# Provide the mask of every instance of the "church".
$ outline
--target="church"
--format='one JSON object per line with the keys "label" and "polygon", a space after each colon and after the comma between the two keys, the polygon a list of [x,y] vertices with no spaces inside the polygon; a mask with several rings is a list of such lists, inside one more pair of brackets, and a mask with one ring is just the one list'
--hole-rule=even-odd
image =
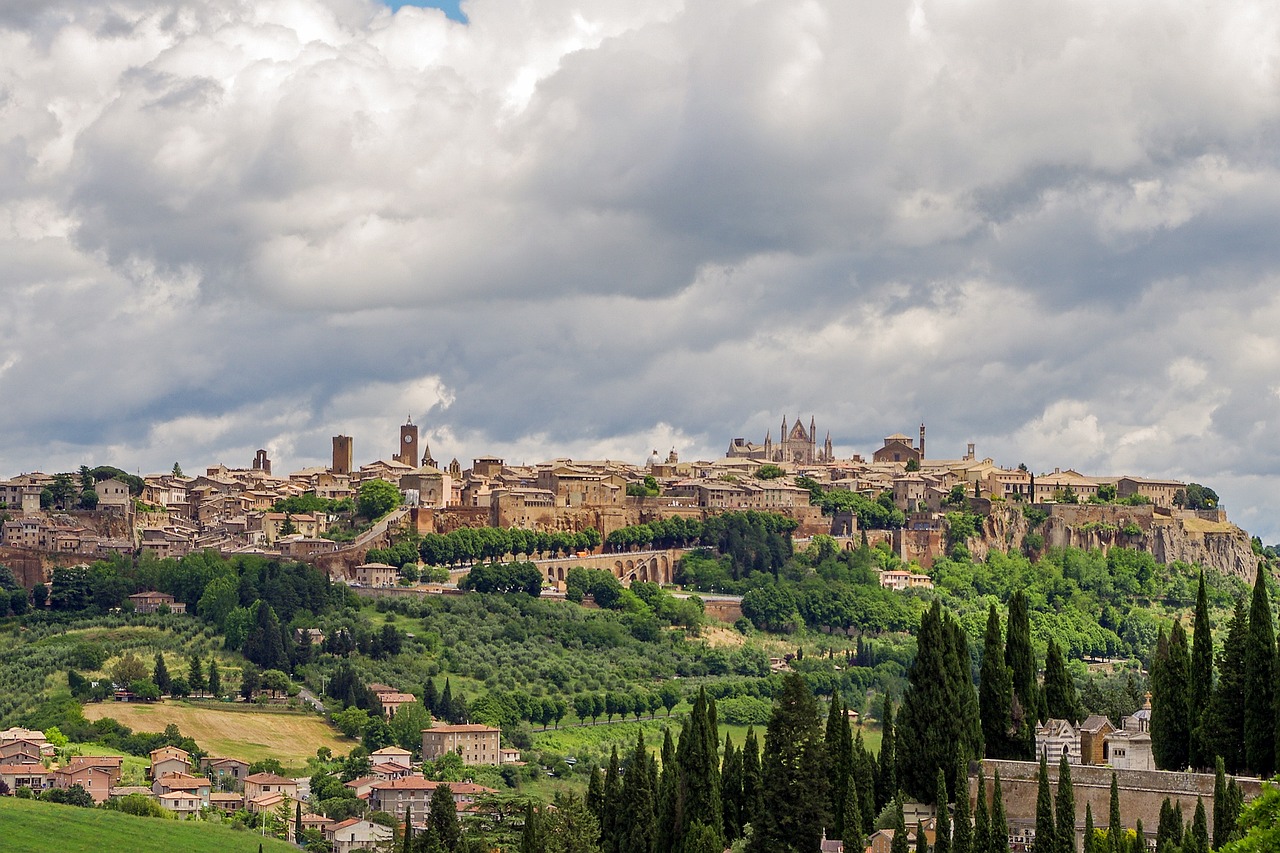
{"label": "church", "polygon": [[770,430],[766,435],[763,445],[753,443],[741,438],[732,439],[727,454],[727,458],[747,458],[772,463],[789,463],[799,465],[823,464],[834,461],[831,438],[828,430],[822,449],[818,449],[816,438],[816,423],[812,415],[808,431],[799,418],[788,430],[788,418],[784,415],[781,424],[778,443],[774,444]]}

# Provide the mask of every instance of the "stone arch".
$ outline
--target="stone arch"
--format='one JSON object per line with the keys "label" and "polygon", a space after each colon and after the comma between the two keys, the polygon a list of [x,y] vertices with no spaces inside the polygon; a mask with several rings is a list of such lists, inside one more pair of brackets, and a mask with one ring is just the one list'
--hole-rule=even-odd
{"label": "stone arch", "polygon": [[558,566],[556,569],[559,581],[565,581],[565,570],[564,566]]}

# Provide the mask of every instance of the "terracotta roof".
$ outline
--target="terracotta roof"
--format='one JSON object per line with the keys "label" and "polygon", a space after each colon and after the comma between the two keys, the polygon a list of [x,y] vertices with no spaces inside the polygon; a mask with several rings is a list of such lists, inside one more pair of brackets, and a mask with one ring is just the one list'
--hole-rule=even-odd
{"label": "terracotta roof", "polygon": [[438,782],[419,777],[408,777],[399,779],[378,781],[369,786],[373,789],[381,791],[390,790],[433,790],[443,783]]}
{"label": "terracotta roof", "polygon": [[428,729],[423,729],[423,732],[456,733],[463,732],[490,732],[499,733],[501,729],[479,724],[461,724],[457,725],[447,725],[433,726]]}
{"label": "terracotta roof", "polygon": [[273,773],[265,772],[260,772],[246,777],[245,781],[260,785],[291,785],[295,786],[298,784],[292,779],[286,778]]}

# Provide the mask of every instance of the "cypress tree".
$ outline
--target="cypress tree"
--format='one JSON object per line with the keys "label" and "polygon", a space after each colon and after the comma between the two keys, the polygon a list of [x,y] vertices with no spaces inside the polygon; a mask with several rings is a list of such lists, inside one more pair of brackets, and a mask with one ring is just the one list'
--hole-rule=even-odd
{"label": "cypress tree", "polygon": [[882,718],[882,739],[879,757],[879,772],[877,777],[876,800],[876,812],[880,811],[897,796],[898,785],[897,772],[894,712],[891,700],[885,695]]}
{"label": "cypress tree", "polygon": [[731,843],[739,837],[742,827],[741,809],[743,796],[742,771],[742,754],[734,748],[730,736],[726,734],[724,745],[721,773],[721,799],[724,829],[726,840]]}
{"label": "cypress tree", "polygon": [[216,658],[211,657],[209,661],[207,670],[208,674],[208,689],[211,696],[218,699],[222,693],[220,673]]}
{"label": "cypress tree", "polygon": [[1213,644],[1204,575],[1201,569],[1199,580],[1193,630],[1189,681],[1190,689],[1189,704],[1191,731],[1190,763],[1196,768],[1206,768],[1214,762],[1214,755],[1207,730],[1206,719],[1211,702],[1213,682]]}
{"label": "cypress tree", "polygon": [[199,694],[203,692],[206,686],[202,661],[197,654],[193,653],[189,656],[188,673],[188,683],[194,693]]}
{"label": "cypress tree", "polygon": [[1275,713],[1273,703],[1273,670],[1275,655],[1275,643],[1269,599],[1265,584],[1266,569],[1259,565],[1250,607],[1248,629],[1244,659],[1244,757],[1247,766],[1259,776],[1265,778],[1272,775],[1275,765]]}
{"label": "cypress tree", "polygon": [[1086,808],[1085,829],[1082,853],[1099,853],[1098,848],[1095,828],[1090,803],[1086,802]]}
{"label": "cypress tree", "polygon": [[994,773],[992,801],[990,813],[989,842],[989,850],[993,853],[1010,853],[1008,824],[998,768]]}
{"label": "cypress tree", "polygon": [[446,676],[446,683],[438,703],[438,712],[437,716],[451,723],[454,722],[454,707],[450,679]]}
{"label": "cypress tree", "polygon": [[951,853],[971,853],[975,849],[973,845],[973,827],[970,816],[970,806],[967,779],[967,762],[958,762],[956,778],[963,781],[955,793],[955,811],[953,825],[953,834],[951,846]]}
{"label": "cypress tree", "polygon": [[764,795],[762,771],[758,743],[753,726],[749,726],[742,750],[743,781],[742,818],[744,824],[757,825],[764,808]]}
{"label": "cypress tree", "polygon": [[1024,711],[1020,734],[1020,757],[1030,759],[1034,752],[1034,740],[1035,718],[1039,705],[1036,683],[1037,664],[1031,642],[1028,599],[1022,590],[1016,590],[1010,598],[1005,650],[1006,663],[1010,669],[1014,695]]}
{"label": "cypress tree", "polygon": [[1038,772],[1038,785],[1036,807],[1035,835],[1032,849],[1033,853],[1057,853],[1057,838],[1055,829],[1052,800],[1048,776],[1046,756],[1041,754]]}
{"label": "cypress tree", "polygon": [[[674,830],[677,823],[678,803],[678,769],[676,765],[675,750],[670,727],[664,730],[664,739],[661,755],[662,766],[658,786],[657,809],[657,838],[655,849],[659,851],[675,849],[675,841]],[[753,744],[753,735],[749,729],[748,736],[748,745]]]}
{"label": "cypress tree", "polygon": [[1161,805],[1156,838],[1156,851],[1164,850],[1169,845],[1179,845],[1182,829],[1179,819],[1176,816],[1169,797],[1165,797]]}
{"label": "cypress tree", "polygon": [[1213,691],[1208,713],[1203,723],[1209,745],[1212,751],[1223,758],[1227,772],[1236,773],[1244,767],[1243,745],[1244,737],[1244,715],[1242,699],[1244,692],[1244,651],[1246,643],[1248,619],[1243,600],[1237,600],[1234,613],[1227,625],[1226,638],[1217,658],[1218,681]]}
{"label": "cypress tree", "polygon": [[875,767],[874,761],[863,743],[861,729],[856,736],[853,749],[854,759],[854,771],[856,778],[856,785],[850,785],[856,790],[861,810],[860,826],[863,834],[869,834],[874,828],[876,813],[875,807],[876,789]]}
{"label": "cypress tree", "polygon": [[1135,821],[1135,834],[1133,842],[1130,846],[1130,853],[1146,853],[1145,836],[1145,832],[1142,821],[1140,818]]}
{"label": "cypress tree", "polygon": [[1174,804],[1172,823],[1174,827],[1174,837],[1175,843],[1181,845],[1184,840],[1185,828],[1181,806],[1180,802]]}
{"label": "cypress tree", "polygon": [[1175,622],[1167,642],[1161,630],[1158,640],[1155,658],[1151,664],[1152,709],[1151,730],[1152,750],[1157,767],[1164,770],[1181,770],[1187,766],[1190,742],[1190,710],[1187,705],[1190,695],[1189,675],[1190,663],[1185,632],[1179,622]]}
{"label": "cypress tree", "polygon": [[425,709],[430,713],[433,718],[440,716],[438,710],[439,699],[435,683],[434,678],[428,678],[424,687],[423,702]]}
{"label": "cypress tree", "polygon": [[978,771],[974,829],[971,842],[971,853],[987,853],[990,849],[991,844],[990,823],[984,777],[981,765]]}
{"label": "cypress tree", "polygon": [[1108,838],[1108,853],[1127,853],[1123,827],[1120,812],[1118,788],[1116,775],[1113,771],[1111,775]]}
{"label": "cypress tree", "polygon": [[936,601],[921,619],[916,656],[910,668],[896,732],[897,765],[901,787],[915,799],[927,803],[934,795],[934,778],[938,767],[950,767],[958,750],[968,755],[982,755],[982,734],[976,699],[969,674],[967,644],[957,623],[949,617],[944,619],[940,604]]}
{"label": "cypress tree", "polygon": [[[294,837],[296,843],[301,843],[303,827],[302,820],[301,801],[298,801],[295,806],[295,814]],[[409,832],[408,823],[406,820],[406,832]]]}
{"label": "cypress tree", "polygon": [[846,793],[846,799],[844,805],[844,835],[848,840],[851,847],[856,840],[859,844],[866,834],[862,826],[862,801],[857,788],[856,777],[851,777]]}
{"label": "cypress tree", "polygon": [[162,694],[168,694],[171,688],[171,679],[169,674],[162,653],[156,653],[153,671],[152,680],[159,689]]}
{"label": "cypress tree", "polygon": [[983,654],[980,670],[979,702],[986,756],[990,758],[1013,758],[1013,745],[1010,739],[1012,700],[1012,677],[1006,662],[999,618],[994,603],[990,605],[984,637]]}
{"label": "cypress tree", "polygon": [[829,706],[824,741],[830,800],[827,837],[840,839],[844,838],[844,807],[847,797],[849,781],[849,758],[845,753],[845,741],[848,729],[847,717],[838,699],[834,697]]}
{"label": "cypress tree", "polygon": [[1067,670],[1062,652],[1057,643],[1051,639],[1048,644],[1044,681],[1045,702],[1049,718],[1065,719],[1075,724],[1081,719],[1074,682]]}
{"label": "cypress tree", "polygon": [[603,823],[605,808],[605,797],[604,778],[600,769],[597,765],[591,772],[585,799],[585,804],[599,824]]}
{"label": "cypress tree", "polygon": [[[903,805],[900,798],[895,800],[894,807],[895,817],[894,832],[890,848],[890,853],[909,853],[909,846],[903,811]],[[778,849],[787,849],[783,847]]]}
{"label": "cypress tree", "polygon": [[829,801],[828,796],[820,711],[803,677],[798,673],[790,673],[784,679],[782,689],[770,716],[762,761],[763,787],[769,801],[755,828],[749,850],[753,853],[772,853],[792,845],[801,850],[816,850],[820,843]]}
{"label": "cypress tree", "polygon": [[657,832],[657,817],[649,763],[651,759],[644,743],[643,730],[641,730],[622,784],[620,806],[616,815],[615,834],[620,837],[616,848],[622,853],[651,853],[656,842]]}
{"label": "cypress tree", "polygon": [[1207,817],[1202,799],[1197,796],[1197,803],[1194,815],[1191,832],[1193,853],[1209,853],[1209,837],[1207,825]]}
{"label": "cypress tree", "polygon": [[612,749],[605,777],[602,815],[600,822],[601,844],[606,853],[614,853],[617,849],[617,833],[622,802],[622,783],[619,757],[616,744]]}
{"label": "cypress tree", "polygon": [[[937,817],[934,853],[951,853],[951,828],[947,805],[948,804],[947,781],[945,773],[940,767],[937,774],[935,801],[937,805]],[[957,797],[961,796],[958,792]]]}
{"label": "cypress tree", "polygon": [[1055,803],[1055,819],[1057,838],[1056,853],[1075,853],[1076,848],[1075,837],[1075,802],[1070,767],[1065,754],[1060,759],[1058,782]]}
{"label": "cypress tree", "polygon": [[720,791],[718,744],[715,738],[713,725],[705,689],[700,689],[692,712],[684,723],[676,750],[676,764],[679,770],[678,801],[681,806],[677,813],[677,822],[674,839],[677,845],[682,844],[685,834],[695,822],[708,828],[719,842],[723,840],[723,820]]}
{"label": "cypress tree", "polygon": [[531,800],[526,807],[524,825],[522,831],[520,853],[542,853],[544,845],[541,837],[539,816]]}
{"label": "cypress tree", "polygon": [[1225,845],[1235,824],[1236,816],[1229,813],[1230,801],[1230,793],[1222,757],[1217,756],[1215,766],[1215,777],[1213,803],[1214,817],[1214,828],[1212,840],[1212,846],[1215,850]]}
{"label": "cypress tree", "polygon": [[929,853],[930,848],[928,844],[927,836],[923,821],[918,821],[916,833],[916,845],[915,849],[916,853]]}
{"label": "cypress tree", "polygon": [[430,833],[436,837],[444,849],[452,852],[458,849],[460,838],[460,830],[457,818],[456,805],[449,785],[441,784],[432,792],[427,819]]}

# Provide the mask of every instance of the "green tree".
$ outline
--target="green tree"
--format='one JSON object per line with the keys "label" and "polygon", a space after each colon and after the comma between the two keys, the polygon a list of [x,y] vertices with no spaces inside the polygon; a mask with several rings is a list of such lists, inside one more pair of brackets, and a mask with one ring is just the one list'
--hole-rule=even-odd
{"label": "green tree", "polygon": [[877,778],[876,799],[876,811],[880,810],[897,797],[898,785],[896,746],[896,734],[893,705],[887,694],[884,699],[882,717],[882,738]]}
{"label": "green tree", "polygon": [[741,752],[742,760],[743,793],[741,815],[743,824],[756,825],[764,808],[764,796],[763,779],[758,742],[753,726],[749,726]]}
{"label": "green tree", "polygon": [[740,836],[742,827],[742,756],[740,751],[735,749],[729,735],[726,734],[724,745],[720,776],[721,784],[721,800],[726,841],[731,844]]}
{"label": "green tree", "polygon": [[1108,853],[1127,853],[1124,828],[1121,817],[1120,811],[1118,787],[1116,774],[1112,771],[1111,778],[1108,834]]}
{"label": "green tree", "polygon": [[1216,851],[1226,845],[1231,838],[1239,817],[1239,787],[1234,780],[1227,781],[1223,760],[1220,755],[1216,760],[1214,795],[1214,826],[1212,846]]}
{"label": "green tree", "polygon": [[189,657],[188,662],[188,673],[187,680],[192,692],[198,694],[203,693],[206,686],[203,663],[197,654],[193,652]]}
{"label": "green tree", "polygon": [[[679,770],[676,760],[676,752],[670,728],[665,728],[661,755],[661,772],[659,778],[657,797],[657,827],[656,850],[674,850],[676,846],[675,832],[678,820],[679,804]],[[756,790],[758,794],[759,777],[758,750],[754,750],[754,733],[749,729],[747,737],[747,746],[753,748]],[[744,746],[744,792],[748,783],[746,776],[746,763],[748,756]]]}
{"label": "green tree", "polygon": [[158,687],[162,694],[168,693],[171,686],[171,680],[162,653],[156,653],[154,661],[154,666],[152,676],[152,682]]}
{"label": "green tree", "polygon": [[379,519],[393,510],[400,505],[402,497],[398,488],[385,480],[375,478],[361,483],[358,491],[356,505],[357,511],[362,517],[372,520]]}
{"label": "green tree", "polygon": [[284,652],[279,622],[274,610],[267,602],[259,600],[255,606],[253,616],[253,626],[244,640],[243,651],[244,657],[263,669],[288,669],[289,663]]}
{"label": "green tree", "polygon": [[922,618],[917,638],[917,654],[908,672],[908,684],[904,693],[897,731],[897,765],[902,788],[914,798],[927,803],[935,795],[934,783],[937,767],[951,767],[958,749],[964,755],[982,755],[981,729],[976,698],[969,675],[969,656],[963,632],[950,616],[944,620],[940,604],[936,600]]}
{"label": "green tree", "polygon": [[1046,755],[1042,752],[1039,765],[1034,844],[1032,848],[1033,853],[1057,853],[1058,839],[1055,826],[1052,800],[1048,775]]}
{"label": "green tree", "polygon": [[999,617],[994,602],[989,608],[984,639],[983,654],[980,672],[979,702],[986,756],[992,758],[1011,758],[1018,754],[1010,735],[1013,724],[1011,715],[1013,690],[1011,673],[1005,661],[1004,648]]}
{"label": "green tree", "polygon": [[[909,853],[910,849],[904,817],[903,803],[900,798],[894,800],[894,816],[895,820],[893,829],[894,833],[890,848],[890,853]],[[777,849],[787,849],[781,847]]]}
{"label": "green tree", "polygon": [[456,806],[450,786],[442,783],[433,791],[428,812],[428,833],[434,836],[446,851],[457,851],[461,835],[457,817]]}
{"label": "green tree", "polygon": [[[934,853],[951,853],[951,825],[947,807],[948,799],[946,773],[939,767],[937,776],[935,801],[938,805],[935,838]],[[957,794],[957,799],[967,799],[967,789]]]}
{"label": "green tree", "polygon": [[1077,699],[1074,681],[1067,670],[1061,649],[1054,640],[1049,639],[1044,680],[1045,703],[1049,718],[1070,720],[1074,725],[1080,720],[1081,716]]}
{"label": "green tree", "polygon": [[1057,833],[1055,849],[1057,853],[1075,853],[1075,802],[1070,767],[1065,754],[1060,760],[1055,806],[1055,821]]}
{"label": "green tree", "polygon": [[521,837],[520,853],[541,853],[545,839],[540,831],[539,812],[535,809],[532,799],[526,805],[524,821]]}
{"label": "green tree", "polygon": [[1100,853],[1097,842],[1097,836],[1091,809],[1091,803],[1086,802],[1086,811],[1083,847],[1082,853]]}
{"label": "green tree", "polygon": [[1192,844],[1190,853],[1209,853],[1210,849],[1206,813],[1202,798],[1198,796],[1196,808],[1193,819],[1191,831]]}
{"label": "green tree", "polygon": [[1208,768],[1214,760],[1207,719],[1211,704],[1214,672],[1213,661],[1213,644],[1204,573],[1200,570],[1190,662],[1190,686],[1189,709],[1191,716],[1190,764],[1198,768]]}
{"label": "green tree", "polygon": [[581,797],[571,792],[557,794],[553,802],[554,808],[546,814],[544,832],[545,844],[544,853],[599,853],[601,848],[597,841],[599,834],[599,826],[595,818],[586,807]]}
{"label": "green tree", "polygon": [[622,787],[622,801],[624,805],[621,823],[615,829],[620,853],[652,853],[657,837],[657,819],[655,797],[650,766],[651,758],[645,747],[642,729],[638,734],[637,741]]}
{"label": "green tree", "polygon": [[1158,636],[1155,658],[1150,666],[1152,698],[1151,737],[1153,754],[1157,767],[1164,770],[1180,770],[1186,767],[1189,755],[1191,711],[1188,707],[1190,666],[1186,634],[1179,622],[1175,622],[1167,641],[1162,629]]}
{"label": "green tree", "polygon": [[[713,831],[718,838],[723,837],[718,754],[718,742],[712,717],[714,705],[710,705],[705,690],[700,690],[691,713],[682,727],[676,754],[676,762],[679,769],[679,800],[683,809],[677,812],[676,840],[681,843],[692,824],[699,823]],[[765,773],[766,790],[770,790],[767,767]]]}
{"label": "green tree", "polygon": [[816,850],[826,821],[828,780],[824,768],[824,749],[820,711],[803,677],[794,671],[785,677],[768,724],[763,761],[763,787],[766,798],[766,806],[755,827],[749,850],[764,853],[786,849],[792,845],[801,850]]}
{"label": "green tree", "polygon": [[221,677],[218,664],[216,658],[210,657],[207,668],[208,678],[208,690],[211,696],[215,698],[221,697],[222,693]]}
{"label": "green tree", "polygon": [[973,844],[974,829],[971,821],[967,783],[967,762],[960,761],[957,768],[956,778],[966,780],[964,787],[956,792],[953,835],[951,847],[951,853],[972,853],[976,849]]}
{"label": "green tree", "polygon": [[1269,599],[1265,584],[1266,571],[1259,565],[1250,607],[1244,661],[1243,725],[1244,731],[1244,756],[1247,766],[1262,778],[1271,776],[1275,765],[1275,736],[1276,718],[1273,702],[1273,669],[1275,654],[1275,643]]}
{"label": "green tree", "polygon": [[989,810],[985,782],[981,765],[979,765],[977,780],[977,792],[974,825],[971,843],[971,853],[988,853],[991,848],[991,832]]}
{"label": "green tree", "polygon": [[993,773],[993,787],[989,834],[989,850],[993,853],[1009,853],[1009,832],[1000,776],[998,769]]}
{"label": "green tree", "polygon": [[1223,758],[1227,772],[1238,773],[1243,767],[1244,716],[1242,698],[1244,694],[1244,658],[1248,625],[1248,617],[1243,600],[1237,600],[1234,613],[1227,624],[1226,637],[1217,658],[1218,677],[1203,724],[1208,742],[1215,753]]}
{"label": "green tree", "polygon": [[1022,716],[1013,721],[1019,725],[1019,758],[1028,759],[1034,754],[1034,731],[1039,701],[1036,685],[1037,664],[1031,641],[1028,600],[1024,591],[1018,588],[1010,598],[1005,653],[1006,663],[1011,671],[1015,709],[1020,707]]}

